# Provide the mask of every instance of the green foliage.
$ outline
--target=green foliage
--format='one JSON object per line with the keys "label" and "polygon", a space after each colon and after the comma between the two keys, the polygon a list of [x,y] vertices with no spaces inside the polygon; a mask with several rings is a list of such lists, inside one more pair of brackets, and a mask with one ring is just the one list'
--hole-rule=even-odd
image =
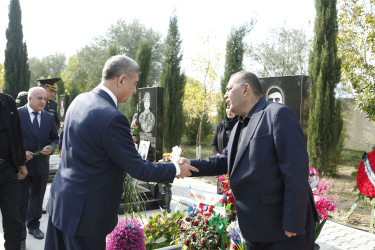
{"label": "green foliage", "polygon": [[336,0],[316,0],[316,7],[317,13],[315,23],[315,36],[313,45],[313,49],[310,55],[309,68],[309,74],[311,78],[310,107],[308,130],[308,149],[310,164],[316,168],[321,172],[334,174],[337,170],[337,162],[335,162],[336,157],[341,154],[342,146],[340,139],[342,135],[343,121],[341,111],[341,103],[336,101],[334,90],[338,82],[340,82],[340,60],[337,55],[337,44],[336,46],[337,25]]}
{"label": "green foliage", "polygon": [[307,69],[308,55],[310,47],[305,34],[303,30],[282,28],[280,29],[274,29],[270,31],[270,35],[266,41],[260,43],[250,47],[248,51],[249,57],[260,66],[261,69],[256,72],[259,76],[263,77],[284,76],[288,75],[307,74]]}
{"label": "green foliage", "polygon": [[36,86],[37,82],[37,79],[41,78],[56,77],[60,77],[61,72],[67,67],[66,62],[66,57],[64,54],[60,53],[55,53],[54,55],[50,55],[46,57],[43,57],[40,61],[37,57],[30,58],[29,62],[29,66],[31,74],[30,81],[30,86]]}
{"label": "green foliage", "polygon": [[354,90],[355,94],[355,100],[358,108],[367,113],[369,119],[375,121],[375,69],[375,0],[341,0],[339,20],[339,31],[337,40],[339,49],[339,55],[342,60],[342,82],[348,90]]}
{"label": "green foliage", "polygon": [[4,61],[5,73],[4,92],[9,94],[15,98],[20,91],[28,90],[30,77],[30,73],[29,69],[28,60],[27,48],[26,43],[23,42],[23,35],[21,19],[21,9],[20,5],[19,0],[11,0],[9,7],[9,22],[8,27],[6,31],[6,35],[7,41],[5,53],[5,63]]}
{"label": "green foliage", "polygon": [[[194,145],[196,142],[197,133],[200,121],[200,118],[194,118],[188,117],[186,122],[185,124],[185,128],[184,133],[187,139],[187,143],[190,145]],[[207,117],[204,117],[204,119],[202,123],[202,130],[201,137],[203,141],[212,131],[212,127],[210,123],[209,122]]]}
{"label": "green foliage", "polygon": [[[254,20],[251,20],[249,23],[242,25],[237,28],[232,27],[231,31],[228,37],[226,44],[225,69],[223,78],[221,80],[221,91],[223,97],[227,89],[226,88],[227,84],[231,75],[242,70],[243,68],[243,60],[245,49],[245,44],[243,40],[247,34],[251,31],[254,25]],[[217,120],[219,121],[225,119],[225,101],[222,97],[219,101],[218,109],[218,113]]]}
{"label": "green foliage", "polygon": [[0,63],[0,92],[2,92],[4,85],[4,65]]}
{"label": "green foliage", "polygon": [[178,19],[176,15],[172,15],[169,25],[168,34],[165,41],[165,45],[163,55],[162,68],[160,76],[160,82],[162,87],[164,87],[164,105],[163,120],[164,130],[163,134],[164,140],[164,151],[167,152],[171,151],[172,147],[176,145],[180,145],[181,139],[183,133],[184,125],[183,107],[182,106],[186,81],[186,78],[183,72],[181,72],[181,63],[182,59],[181,48],[181,41],[178,29]]}
{"label": "green foliage", "polygon": [[[140,67],[141,68],[141,72],[137,86],[137,89],[149,86],[147,84],[151,66],[152,49],[153,45],[151,40],[142,40],[141,42],[140,40],[139,48],[136,57],[136,61]],[[129,101],[129,110],[128,117],[133,117],[133,116],[137,111],[137,106],[138,100],[137,95],[132,95]]]}
{"label": "green foliage", "polygon": [[138,212],[139,217],[141,217],[145,215],[146,207],[145,209],[144,199],[141,195],[137,187],[137,180],[130,176],[131,175],[126,175],[123,185],[124,189],[123,197],[125,205],[124,212],[127,215],[131,215],[133,219],[134,217],[134,212]]}
{"label": "green foliage", "polygon": [[[188,141],[188,137],[184,136],[181,143],[183,150],[181,154],[181,156],[186,158],[189,159],[194,159],[196,156],[196,148],[195,144],[193,147]],[[213,135],[212,133],[207,136],[208,137],[202,138],[202,142],[201,147],[202,145],[201,152],[201,159],[207,158],[208,157],[213,156],[212,148],[211,146]]]}

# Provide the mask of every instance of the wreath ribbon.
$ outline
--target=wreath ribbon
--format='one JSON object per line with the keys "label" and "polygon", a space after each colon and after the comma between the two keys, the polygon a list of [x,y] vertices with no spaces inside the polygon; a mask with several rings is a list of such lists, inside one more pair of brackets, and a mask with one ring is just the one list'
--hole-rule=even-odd
{"label": "wreath ribbon", "polygon": [[366,155],[364,159],[365,172],[370,181],[375,188],[375,175],[373,171],[368,158],[367,155]]}
{"label": "wreath ribbon", "polygon": [[224,219],[220,219],[220,214],[218,213],[212,212],[211,221],[210,219],[209,224],[210,226],[217,225],[218,227],[218,232],[221,237],[221,249],[225,249],[223,242],[225,242],[226,235],[225,232],[225,226],[228,224],[226,220]]}

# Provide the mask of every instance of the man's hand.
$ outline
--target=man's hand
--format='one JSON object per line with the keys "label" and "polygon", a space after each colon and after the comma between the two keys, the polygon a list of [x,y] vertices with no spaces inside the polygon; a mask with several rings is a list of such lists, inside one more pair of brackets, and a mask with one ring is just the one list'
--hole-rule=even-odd
{"label": "man's hand", "polygon": [[46,155],[50,155],[52,152],[52,146],[48,145],[46,146],[45,146],[41,152],[41,154]]}
{"label": "man's hand", "polygon": [[198,172],[199,172],[199,170],[191,165],[191,161],[185,158],[179,158],[177,163],[178,163],[179,166],[181,171],[180,173],[181,174],[175,177],[180,178],[182,178],[187,177],[192,175],[191,171]]}
{"label": "man's hand", "polygon": [[33,153],[30,151],[26,151],[26,162],[32,159],[33,157]]}
{"label": "man's hand", "polygon": [[292,233],[287,231],[285,231],[285,235],[290,238],[290,237],[298,235],[296,233]]}
{"label": "man's hand", "polygon": [[17,175],[19,180],[24,179],[25,179],[28,173],[27,169],[25,165],[21,165],[23,166],[19,166],[18,169],[18,173]]}

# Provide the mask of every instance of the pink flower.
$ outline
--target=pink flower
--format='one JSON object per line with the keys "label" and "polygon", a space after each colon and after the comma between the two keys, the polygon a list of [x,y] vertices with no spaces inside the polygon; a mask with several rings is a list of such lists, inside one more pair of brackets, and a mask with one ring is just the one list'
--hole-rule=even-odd
{"label": "pink flower", "polygon": [[309,170],[309,175],[318,175],[318,174],[317,170],[313,167],[310,167]]}

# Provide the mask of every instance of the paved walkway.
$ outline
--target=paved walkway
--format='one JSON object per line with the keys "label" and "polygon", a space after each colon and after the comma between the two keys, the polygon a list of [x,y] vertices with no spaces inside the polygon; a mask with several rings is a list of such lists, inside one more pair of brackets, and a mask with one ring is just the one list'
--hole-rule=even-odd
{"label": "paved walkway", "polygon": [[[370,234],[367,232],[342,225],[329,221],[327,221],[317,241],[322,250],[342,250],[346,249],[367,250],[375,250],[375,235]],[[187,206],[193,204],[189,197],[189,193],[188,189],[189,185],[196,189],[208,192],[216,193],[216,185],[211,185],[200,181],[194,178],[187,178],[183,179],[176,179],[173,184],[172,189],[173,196],[171,204],[171,210],[178,209],[185,210]],[[28,250],[44,250],[44,240],[38,240],[29,235],[28,234],[26,244]],[[47,225],[47,215],[43,215],[41,222],[41,230],[45,233]],[[1,216],[0,219],[0,250],[3,250],[3,234]],[[45,197],[44,206],[50,193],[49,192],[50,184],[48,184]],[[152,210],[147,212],[147,215],[153,214],[161,210]]]}

